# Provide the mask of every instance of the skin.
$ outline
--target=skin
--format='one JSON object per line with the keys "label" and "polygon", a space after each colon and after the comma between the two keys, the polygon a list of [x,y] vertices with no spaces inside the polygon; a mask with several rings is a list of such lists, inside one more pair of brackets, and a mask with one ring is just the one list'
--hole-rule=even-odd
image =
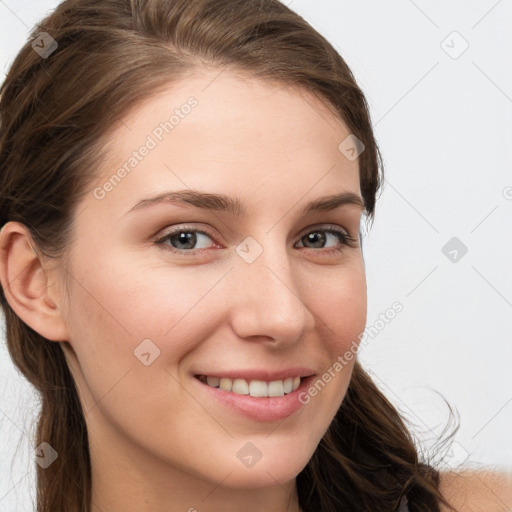
{"label": "skin", "polygon": [[[202,69],[182,82],[176,83],[129,112],[108,138],[110,153],[89,192],[76,210],[73,236],[65,259],[55,261],[41,257],[23,224],[9,222],[1,232],[1,279],[8,301],[20,318],[47,339],[61,344],[78,388],[88,426],[93,475],[92,510],[138,512],[200,511],[298,511],[295,478],[308,462],[345,396],[355,362],[354,358],[309,403],[283,421],[254,421],[213,402],[191,375],[199,369],[282,368],[304,365],[320,376],[356,341],[366,325],[366,283],[362,253],[358,242],[362,208],[351,203],[330,211],[303,215],[300,210],[307,202],[347,190],[360,196],[358,161],[349,161],[337,147],[351,132],[322,102],[309,93],[228,71]],[[247,217],[168,203],[128,212],[137,202],[163,192],[188,189],[239,197],[249,211]],[[192,95],[199,103],[122,181],[100,201],[93,194],[144,142],[149,133]],[[187,225],[211,233],[198,236],[196,255],[176,240],[157,243],[172,227]],[[250,264],[235,251],[247,236],[254,237],[264,252]],[[147,338],[159,348],[160,356],[146,367],[133,352]],[[260,461],[248,468],[235,455],[250,440],[262,454]],[[357,240],[352,248],[324,230],[334,225]],[[325,234],[324,244],[306,239],[309,233]]]}
{"label": "skin", "polygon": [[[442,473],[440,481],[440,490],[453,507],[459,512],[503,512],[512,510],[512,471],[499,471],[489,468],[481,470],[474,470],[467,468],[457,472],[453,471]],[[445,506],[441,506],[441,512],[452,512]]]}

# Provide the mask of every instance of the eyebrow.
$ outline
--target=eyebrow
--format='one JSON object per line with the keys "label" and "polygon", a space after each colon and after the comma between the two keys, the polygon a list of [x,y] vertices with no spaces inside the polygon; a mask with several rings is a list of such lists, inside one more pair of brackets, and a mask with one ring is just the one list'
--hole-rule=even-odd
{"label": "eyebrow", "polygon": [[[181,205],[191,205],[202,209],[220,211],[228,213],[238,217],[242,217],[247,216],[247,211],[243,203],[240,199],[231,197],[224,194],[205,193],[189,189],[163,193],[151,198],[144,199],[139,202],[127,212],[127,214],[131,212],[146,208],[153,205],[167,203]],[[337,194],[322,197],[306,204],[301,213],[304,215],[315,212],[330,211],[344,205],[352,204],[364,209],[365,204],[362,198],[358,195],[348,191]]]}

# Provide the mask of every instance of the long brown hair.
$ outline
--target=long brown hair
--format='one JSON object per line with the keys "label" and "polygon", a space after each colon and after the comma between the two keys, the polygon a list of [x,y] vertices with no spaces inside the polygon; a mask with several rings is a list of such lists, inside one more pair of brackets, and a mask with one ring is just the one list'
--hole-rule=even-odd
{"label": "long brown hair", "polygon": [[[76,208],[95,176],[94,170],[103,157],[105,136],[123,114],[155,92],[188,75],[201,65],[229,66],[264,79],[275,80],[312,92],[336,113],[365,147],[359,158],[360,183],[367,219],[373,220],[377,195],[383,180],[382,159],[373,134],[366,100],[346,63],[326,39],[316,32],[305,20],[277,0],[66,0],[36,26],[31,35],[46,33],[56,41],[43,56],[28,41],[16,57],[0,90],[0,226],[12,220],[26,225],[38,249],[49,257],[62,257],[66,249]],[[418,449],[401,416],[356,360],[348,391],[333,421],[306,467],[297,477],[298,498],[303,512],[368,511],[395,511],[404,495],[408,498],[410,511],[440,511],[439,503],[447,504],[439,490],[439,472],[428,461],[420,460]],[[48,442],[59,454],[59,459],[46,470],[37,467],[37,512],[90,512],[91,472],[86,423],[75,385],[59,343],[50,342],[22,322],[11,308],[2,289],[0,297],[6,321],[7,346],[14,363],[40,394],[42,402],[35,443]]]}

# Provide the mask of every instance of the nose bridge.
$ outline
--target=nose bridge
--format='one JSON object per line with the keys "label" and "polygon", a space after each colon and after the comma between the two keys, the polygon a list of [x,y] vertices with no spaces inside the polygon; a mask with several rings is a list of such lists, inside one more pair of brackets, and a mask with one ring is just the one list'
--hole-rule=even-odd
{"label": "nose bridge", "polygon": [[266,235],[264,242],[260,243],[250,237],[244,240],[237,249],[235,277],[238,283],[233,299],[234,303],[232,319],[233,330],[242,338],[254,337],[271,338],[275,343],[284,344],[293,343],[300,339],[304,332],[312,327],[313,318],[300,292],[300,286],[297,286],[297,276],[294,272],[293,265],[284,243],[278,241],[280,237]]}

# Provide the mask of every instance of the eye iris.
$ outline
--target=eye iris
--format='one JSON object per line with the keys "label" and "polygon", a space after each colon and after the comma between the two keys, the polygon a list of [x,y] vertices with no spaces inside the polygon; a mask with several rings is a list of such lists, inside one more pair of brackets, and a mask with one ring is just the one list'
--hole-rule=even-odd
{"label": "eye iris", "polygon": [[181,244],[186,244],[186,247],[176,247],[182,249],[190,249],[194,247],[197,242],[197,237],[196,233],[192,232],[181,232],[177,234],[170,237],[171,241],[177,240]]}
{"label": "eye iris", "polygon": [[[313,244],[317,244],[316,246],[318,246],[318,241],[319,239],[321,245],[325,244],[326,237],[325,234],[320,234],[320,232],[315,232],[308,235],[307,236],[308,242],[312,242]],[[314,242],[316,238],[317,242]]]}

